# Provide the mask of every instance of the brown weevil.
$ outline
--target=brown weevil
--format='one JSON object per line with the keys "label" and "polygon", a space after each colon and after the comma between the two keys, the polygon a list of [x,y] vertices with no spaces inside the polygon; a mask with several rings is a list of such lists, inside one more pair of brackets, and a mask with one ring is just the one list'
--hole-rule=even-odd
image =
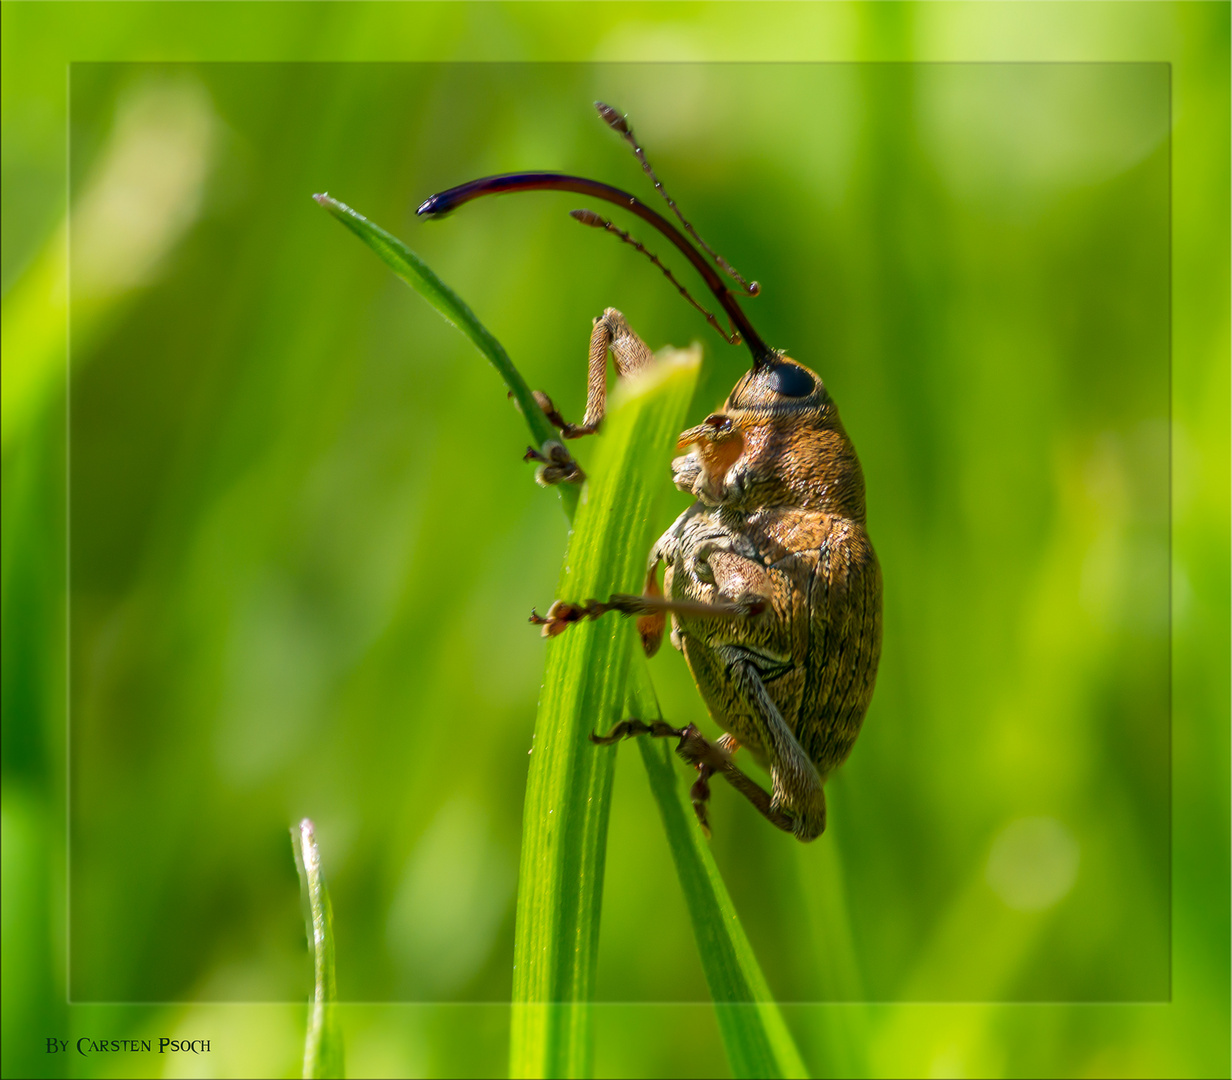
{"label": "brown weevil", "polygon": [[[676,737],[678,753],[700,773],[691,795],[704,828],[710,776],[721,775],[775,825],[807,842],[825,829],[824,780],[851,752],[873,692],[881,645],[881,573],[866,527],[864,480],[858,458],[821,379],[813,371],[761,340],[723,278],[676,226],[626,192],[597,181],[559,173],[516,173],[483,178],[432,196],[419,207],[419,215],[439,215],[483,194],[535,190],[571,191],[620,205],[668,237],[700,274],[731,322],[729,334],[637,240],[590,210],[572,211],[577,221],[612,232],[648,256],[729,343],[745,343],[754,360],[721,409],[681,435],[672,467],[675,485],[697,499],[658,540],[650,553],[644,593],[578,603],[557,600],[545,616],[531,615],[549,637],[574,622],[613,611],[636,616],[645,653],[655,653],[671,614],[671,642],[683,653],[711,716],[725,734],[712,744],[695,727],[628,719],[594,742],[604,744],[635,735]],[[596,320],[591,340],[586,415],[580,425],[566,423],[545,394],[535,396],[566,440],[595,432],[604,417],[607,354],[612,353],[619,376],[629,375],[650,363],[653,355],[617,310],[609,308]],[[643,168],[689,235],[747,296],[759,292],[704,243],[663,188],[620,112],[596,102],[601,117],[631,144]],[[561,443],[537,453],[541,477],[551,483],[580,475]],[[733,755],[742,747],[771,774],[772,791],[768,793],[734,764]]]}

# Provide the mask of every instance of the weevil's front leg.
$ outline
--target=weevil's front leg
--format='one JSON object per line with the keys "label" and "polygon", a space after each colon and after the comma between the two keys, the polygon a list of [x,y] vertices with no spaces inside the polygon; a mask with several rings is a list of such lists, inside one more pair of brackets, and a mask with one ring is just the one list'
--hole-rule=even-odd
{"label": "weevil's front leg", "polygon": [[630,327],[621,312],[609,307],[594,323],[589,349],[587,403],[584,421],[579,425],[570,423],[564,419],[546,394],[536,390],[534,396],[550,422],[559,429],[565,439],[579,438],[597,431],[605,414],[606,400],[607,356],[610,349],[613,356],[618,376],[627,377],[651,364],[653,360],[653,353]]}
{"label": "weevil's front leg", "polygon": [[550,440],[545,443],[541,451],[529,446],[523,457],[523,461],[533,461],[538,463],[535,474],[536,482],[545,487],[564,482],[572,482],[579,483],[586,479],[584,472],[560,442]]}

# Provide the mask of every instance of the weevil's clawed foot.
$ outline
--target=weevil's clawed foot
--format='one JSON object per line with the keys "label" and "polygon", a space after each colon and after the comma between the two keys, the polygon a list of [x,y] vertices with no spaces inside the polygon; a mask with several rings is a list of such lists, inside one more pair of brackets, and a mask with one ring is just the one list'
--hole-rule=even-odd
{"label": "weevil's clawed foot", "polygon": [[554,601],[545,616],[541,616],[533,609],[529,620],[531,624],[541,626],[542,637],[554,637],[563,632],[568,626],[585,618],[596,618],[609,610],[610,606],[592,598],[584,605],[560,600]]}
{"label": "weevil's clawed foot", "polygon": [[704,737],[695,725],[689,724],[682,732],[676,752],[685,762],[697,768],[698,777],[690,791],[693,807],[704,835],[709,838],[711,833],[708,821],[708,803],[710,796],[709,777],[731,764],[730,756],[723,745],[712,743]]}
{"label": "weevil's clawed foot", "polygon": [[698,765],[699,777],[690,790],[690,795],[694,811],[704,836],[709,840],[711,836],[711,831],[708,820],[708,803],[710,796],[710,789],[708,781],[710,770],[706,765]]}
{"label": "weevil's clawed foot", "polygon": [[652,721],[649,725],[635,717],[619,722],[605,737],[592,732],[589,737],[591,742],[597,745],[609,745],[625,738],[647,735],[654,737],[680,737],[684,735],[684,729],[675,728],[663,721]]}
{"label": "weevil's clawed foot", "polygon": [[532,391],[533,397],[544,413],[549,422],[560,431],[563,438],[568,439],[575,439],[597,432],[600,424],[585,425],[578,425],[570,423],[563,418],[548,395],[541,391]]}
{"label": "weevil's clawed foot", "polygon": [[533,461],[538,463],[535,474],[536,482],[545,487],[564,482],[579,483],[586,479],[584,472],[560,442],[553,440],[544,443],[541,451],[529,446],[523,457],[523,461]]}

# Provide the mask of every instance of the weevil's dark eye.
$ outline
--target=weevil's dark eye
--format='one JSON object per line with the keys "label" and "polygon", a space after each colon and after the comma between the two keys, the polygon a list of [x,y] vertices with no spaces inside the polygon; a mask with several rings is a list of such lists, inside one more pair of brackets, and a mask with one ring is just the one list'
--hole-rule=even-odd
{"label": "weevil's dark eye", "polygon": [[774,368],[769,375],[769,386],[771,390],[780,395],[791,398],[800,398],[808,395],[814,390],[814,382],[811,376],[800,366],[793,364],[783,364]]}

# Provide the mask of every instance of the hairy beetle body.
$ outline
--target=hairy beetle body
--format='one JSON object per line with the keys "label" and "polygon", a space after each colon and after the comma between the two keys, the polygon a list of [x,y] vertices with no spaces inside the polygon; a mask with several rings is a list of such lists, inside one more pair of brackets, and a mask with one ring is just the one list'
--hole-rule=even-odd
{"label": "hairy beetle body", "polygon": [[[694,449],[673,463],[676,484],[699,498],[657,542],[650,556],[649,586],[661,561],[666,564],[663,589],[669,599],[718,605],[762,600],[761,614],[745,619],[673,611],[671,641],[684,655],[713,720],[731,736],[725,748],[743,747],[772,774],[772,806],[791,815],[796,836],[810,840],[825,828],[823,781],[850,754],[872,695],[881,643],[881,574],[865,525],[863,482],[859,463],[820,380],[805,368],[787,361],[796,390],[808,376],[809,392],[783,402],[765,386],[738,386],[723,411],[680,437]],[[653,615],[642,618],[642,638],[652,652],[663,623]]]}

